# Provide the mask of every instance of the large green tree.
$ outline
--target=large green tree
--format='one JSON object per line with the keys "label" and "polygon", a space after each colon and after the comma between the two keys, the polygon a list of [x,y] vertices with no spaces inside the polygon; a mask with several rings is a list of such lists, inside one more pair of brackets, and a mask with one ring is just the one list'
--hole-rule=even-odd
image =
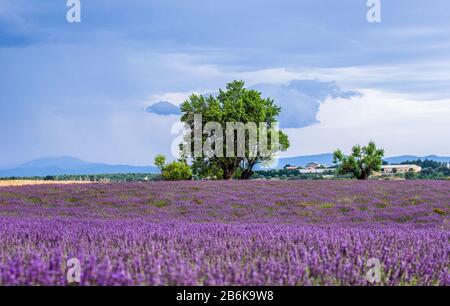
{"label": "large green tree", "polygon": [[371,174],[375,171],[380,171],[382,164],[382,159],[384,155],[384,149],[378,149],[372,140],[367,146],[363,146],[357,145],[353,146],[352,150],[351,155],[347,156],[344,155],[341,150],[336,150],[334,153],[334,163],[338,164],[338,173],[343,175],[350,174],[358,179],[363,180],[368,179]]}
{"label": "large green tree", "polygon": [[[227,150],[227,135],[225,131],[228,122],[237,122],[245,124],[252,122],[258,124],[263,122],[268,132],[268,147],[272,146],[271,140],[272,126],[281,112],[281,108],[275,104],[273,100],[269,98],[262,98],[261,93],[255,90],[244,88],[244,81],[233,81],[227,85],[225,90],[220,89],[217,96],[210,95],[206,97],[202,95],[191,95],[181,106],[181,110],[182,114],[181,121],[188,124],[194,131],[194,114],[201,114],[203,127],[209,122],[217,122],[223,127],[224,135],[220,140],[223,144],[224,156],[188,156],[195,159],[195,163],[198,168],[210,167],[213,169],[221,169],[220,173],[224,179],[229,179],[235,177],[246,179],[252,175],[254,166],[263,161],[269,160],[274,157],[275,151],[285,151],[289,146],[288,136],[281,131],[278,131],[278,147],[273,150],[274,154],[270,156],[263,156],[258,149],[256,155],[251,153],[247,144],[245,147],[245,156],[239,156],[236,154],[233,158],[226,154]],[[211,140],[214,134],[203,134],[202,139],[202,144]],[[234,149],[237,154],[237,137],[233,134]],[[194,138],[191,137],[190,149],[190,153],[194,151]],[[249,136],[248,130],[245,135],[245,143],[248,144]],[[259,146],[261,140],[259,133],[257,146]]]}

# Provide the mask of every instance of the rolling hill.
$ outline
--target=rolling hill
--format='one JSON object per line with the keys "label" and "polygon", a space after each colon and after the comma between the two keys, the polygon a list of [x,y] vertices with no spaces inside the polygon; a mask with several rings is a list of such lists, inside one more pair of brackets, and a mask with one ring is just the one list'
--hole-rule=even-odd
{"label": "rolling hill", "polygon": [[47,157],[34,160],[23,164],[15,168],[9,169],[0,169],[0,177],[21,177],[57,175],[81,175],[104,174],[127,173],[156,173],[160,171],[154,166],[141,166],[119,165],[113,165],[98,163],[88,163],[76,158],[67,156],[63,156],[61,157]]}

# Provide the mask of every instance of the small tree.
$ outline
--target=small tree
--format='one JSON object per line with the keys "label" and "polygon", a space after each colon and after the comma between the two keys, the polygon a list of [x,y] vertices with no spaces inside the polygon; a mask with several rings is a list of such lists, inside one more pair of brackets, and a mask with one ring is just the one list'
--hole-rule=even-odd
{"label": "small tree", "polygon": [[359,145],[353,146],[351,156],[345,156],[340,149],[334,152],[333,162],[338,164],[338,173],[343,175],[347,174],[351,174],[358,179],[363,180],[368,179],[372,172],[381,170],[382,163],[382,159],[384,155],[384,149],[378,149],[372,140],[367,146],[361,146]]}
{"label": "small tree", "polygon": [[171,163],[164,166],[162,170],[162,175],[165,180],[169,180],[173,181],[178,180],[190,180],[192,177],[192,172],[189,166],[185,162],[179,161],[175,161]]}
{"label": "small tree", "polygon": [[410,180],[415,179],[417,176],[413,169],[409,169],[407,173],[405,173],[405,179]]}
{"label": "small tree", "polygon": [[157,168],[158,166],[158,169],[162,172],[166,159],[165,155],[159,154],[155,157],[154,163]]}

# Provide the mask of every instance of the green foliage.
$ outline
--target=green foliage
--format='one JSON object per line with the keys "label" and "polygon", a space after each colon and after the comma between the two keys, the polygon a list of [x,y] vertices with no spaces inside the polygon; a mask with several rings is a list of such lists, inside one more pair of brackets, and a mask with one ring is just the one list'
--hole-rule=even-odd
{"label": "green foliage", "polygon": [[155,158],[154,162],[155,166],[159,168],[162,171],[163,168],[166,160],[166,157],[164,155],[160,154],[158,154]]}
{"label": "green foliage", "polygon": [[[203,126],[208,122],[217,122],[225,129],[227,122],[240,122],[244,124],[251,122],[258,124],[265,121],[268,132],[281,112],[281,108],[275,104],[273,100],[269,98],[263,99],[259,91],[246,89],[243,81],[236,81],[228,83],[225,90],[220,89],[219,94],[215,97],[211,95],[207,97],[200,95],[192,95],[180,107],[182,114],[181,121],[193,127],[195,114],[202,114]],[[210,158],[204,157],[195,161],[199,164],[204,163],[198,169],[204,169],[205,165],[212,167],[215,175],[220,173],[217,169],[221,169],[222,178],[227,179],[235,177],[246,179],[250,178],[253,173],[253,167],[259,163],[271,159],[258,156],[254,157],[250,157],[248,146],[245,147],[245,157],[220,157],[215,156]],[[289,146],[288,136],[279,130],[279,151],[285,151]],[[227,150],[226,137],[224,134],[223,142],[224,156]],[[214,135],[203,135],[203,143]],[[203,171],[193,170],[200,175],[205,175]],[[248,132],[245,139],[248,144]],[[193,149],[193,136],[192,138],[191,148]],[[268,139],[271,136],[269,131]],[[210,175],[207,171],[206,175]]]}
{"label": "green foliage", "polygon": [[101,182],[136,182],[156,180],[161,180],[160,175],[156,174],[144,173],[119,173],[115,174],[102,174],[80,175],[60,175],[41,177],[37,176],[31,177],[10,177],[0,178],[0,180],[36,180],[59,181],[78,181]]}
{"label": "green foliage", "polygon": [[406,173],[405,172],[404,178],[405,176],[405,179],[409,180],[417,178],[418,174],[417,175],[414,171],[410,170]]}
{"label": "green foliage", "polygon": [[330,178],[331,177],[336,178],[334,175],[335,173],[333,169],[328,170],[323,172],[319,174],[315,173],[300,173],[299,170],[275,169],[269,170],[262,170],[256,171],[252,176],[253,179],[271,179],[294,180],[313,180]]}
{"label": "green foliage", "polygon": [[152,204],[157,207],[160,208],[166,207],[169,203],[169,201],[162,199],[164,200],[159,200],[153,203]]}
{"label": "green foliage", "polygon": [[327,203],[322,203],[320,206],[321,209],[327,209],[332,208],[336,205],[334,203],[330,203],[326,202]]}
{"label": "green foliage", "polygon": [[166,180],[176,181],[177,180],[190,180],[192,177],[192,172],[190,167],[184,162],[179,161],[175,161],[171,163],[163,166],[162,171],[162,177]]}
{"label": "green foliage", "polygon": [[165,165],[166,157],[160,154],[155,157],[155,164],[161,171],[162,177],[166,180],[174,181],[181,180],[190,180],[192,177],[192,173],[191,169],[187,163],[185,159],[182,159]]}
{"label": "green foliage", "polygon": [[426,159],[424,160],[419,159],[415,161],[406,161],[401,164],[414,164],[422,167],[422,171],[419,173],[406,173],[405,176],[406,179],[444,179],[450,177],[450,168],[447,167],[447,164]]}
{"label": "green foliage", "polygon": [[436,209],[435,207],[434,212],[440,215],[447,215],[447,214],[444,210],[437,208]]}
{"label": "green foliage", "polygon": [[372,172],[381,170],[382,160],[384,153],[384,149],[378,149],[372,140],[367,146],[363,146],[357,145],[353,146],[351,156],[345,156],[340,149],[334,152],[334,157],[333,159],[334,163],[338,164],[338,174],[344,175],[348,174],[352,175],[358,179],[368,179]]}
{"label": "green foliage", "polygon": [[192,163],[191,168],[192,168],[193,176],[197,178],[217,179],[221,179],[223,176],[223,169],[216,163],[210,161],[210,160],[202,158],[195,158]]}

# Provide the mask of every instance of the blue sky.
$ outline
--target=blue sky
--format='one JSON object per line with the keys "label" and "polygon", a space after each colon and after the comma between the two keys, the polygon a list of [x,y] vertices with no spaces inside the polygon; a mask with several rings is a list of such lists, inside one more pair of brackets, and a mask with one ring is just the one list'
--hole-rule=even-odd
{"label": "blue sky", "polygon": [[374,140],[386,149],[387,155],[412,154],[422,155],[431,154],[450,155],[450,145],[447,140],[450,124],[450,2],[440,0],[420,1],[382,0],[382,23],[371,24],[366,21],[366,0],[281,0],[276,1],[250,0],[119,1],[81,0],[82,23],[68,24],[65,18],[67,9],[65,0],[1,0],[0,5],[0,130],[0,166],[9,167],[42,156],[71,155],[91,162],[150,164],[157,153],[170,154],[171,143],[177,135],[171,135],[171,128],[178,119],[177,115],[158,114],[160,109],[151,105],[163,101],[178,105],[190,94],[214,92],[228,81],[240,79],[274,99],[284,109],[280,121],[290,136],[292,145],[286,156],[329,152],[338,147],[348,150],[352,144]]}

